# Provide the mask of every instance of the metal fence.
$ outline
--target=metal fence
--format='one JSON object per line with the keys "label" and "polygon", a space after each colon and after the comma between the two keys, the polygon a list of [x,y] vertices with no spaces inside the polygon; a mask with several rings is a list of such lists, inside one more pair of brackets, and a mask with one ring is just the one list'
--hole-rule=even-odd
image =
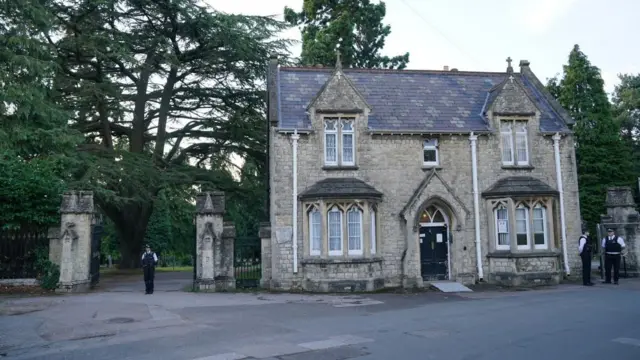
{"label": "metal fence", "polygon": [[43,228],[32,228],[6,229],[0,228],[0,279],[10,279],[33,278],[37,277],[36,263],[37,259],[37,250],[47,251],[49,244],[47,233],[49,229]]}
{"label": "metal fence", "polygon": [[236,288],[255,288],[259,286],[262,273],[261,254],[261,241],[259,237],[236,237],[234,244],[234,263],[236,283]]}

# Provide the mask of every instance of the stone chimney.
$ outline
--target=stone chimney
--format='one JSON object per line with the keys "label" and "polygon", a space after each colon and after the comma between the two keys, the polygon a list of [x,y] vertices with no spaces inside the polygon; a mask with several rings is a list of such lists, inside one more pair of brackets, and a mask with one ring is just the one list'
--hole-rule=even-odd
{"label": "stone chimney", "polygon": [[445,71],[449,71],[449,66],[447,65],[445,65],[443,69]]}
{"label": "stone chimney", "polygon": [[530,71],[529,65],[530,67],[530,62],[527,60],[521,60],[519,64],[520,68],[520,72],[522,73],[526,71]]}
{"label": "stone chimney", "polygon": [[267,82],[268,96],[268,121],[271,126],[277,126],[278,120],[278,110],[277,106],[278,100],[277,84],[278,62],[278,56],[274,54],[270,56],[269,63]]}

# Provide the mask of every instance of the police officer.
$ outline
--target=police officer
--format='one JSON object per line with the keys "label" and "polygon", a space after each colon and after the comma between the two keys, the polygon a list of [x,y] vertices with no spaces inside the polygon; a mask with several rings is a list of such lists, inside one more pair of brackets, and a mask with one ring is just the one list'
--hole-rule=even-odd
{"label": "police officer", "polygon": [[155,253],[151,251],[150,245],[146,244],[146,249],[142,256],[142,263],[144,275],[145,287],[145,294],[153,294],[154,288],[154,281],[155,267],[158,261],[158,259]]}
{"label": "police officer", "polygon": [[589,240],[589,232],[587,229],[583,229],[583,232],[579,239],[579,243],[578,248],[579,252],[582,262],[582,270],[583,286],[591,286],[595,285],[591,282],[591,276],[592,268],[591,270],[592,254],[592,247]]}
{"label": "police officer", "polygon": [[622,250],[626,246],[622,237],[617,236],[613,228],[608,228],[607,231],[608,235],[602,241],[602,248],[605,254],[605,284],[611,284],[611,270],[613,266],[613,278],[614,284],[618,285],[620,263]]}

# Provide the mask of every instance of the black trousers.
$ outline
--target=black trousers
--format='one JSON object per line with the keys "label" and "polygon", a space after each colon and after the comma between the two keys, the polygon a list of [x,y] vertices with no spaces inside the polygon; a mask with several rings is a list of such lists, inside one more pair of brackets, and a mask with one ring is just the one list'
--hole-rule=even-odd
{"label": "black trousers", "polygon": [[613,280],[616,284],[619,279],[619,271],[621,259],[621,254],[605,254],[605,282],[610,283],[612,279],[611,278],[611,271],[613,267]]}
{"label": "black trousers", "polygon": [[153,293],[154,289],[154,283],[155,267],[152,265],[146,265],[148,266],[143,266],[144,276],[145,288],[145,292],[151,294]]}
{"label": "black trousers", "polygon": [[591,283],[591,274],[592,270],[591,268],[592,258],[590,253],[586,253],[588,254],[581,254],[582,264],[582,271],[583,285],[586,285]]}

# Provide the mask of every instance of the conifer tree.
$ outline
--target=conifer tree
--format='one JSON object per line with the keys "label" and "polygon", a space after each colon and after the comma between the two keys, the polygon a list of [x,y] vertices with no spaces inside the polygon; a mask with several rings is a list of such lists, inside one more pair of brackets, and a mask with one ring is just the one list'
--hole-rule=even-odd
{"label": "conifer tree", "polygon": [[632,158],[631,149],[621,137],[620,126],[614,119],[599,68],[591,64],[586,56],[576,44],[568,57],[568,64],[564,66],[563,76],[559,83],[555,78],[549,81],[548,87],[562,105],[575,120],[574,130],[576,143],[576,154],[582,218],[592,227],[599,222],[601,215],[606,213],[605,204],[607,187],[629,185],[633,184]]}

